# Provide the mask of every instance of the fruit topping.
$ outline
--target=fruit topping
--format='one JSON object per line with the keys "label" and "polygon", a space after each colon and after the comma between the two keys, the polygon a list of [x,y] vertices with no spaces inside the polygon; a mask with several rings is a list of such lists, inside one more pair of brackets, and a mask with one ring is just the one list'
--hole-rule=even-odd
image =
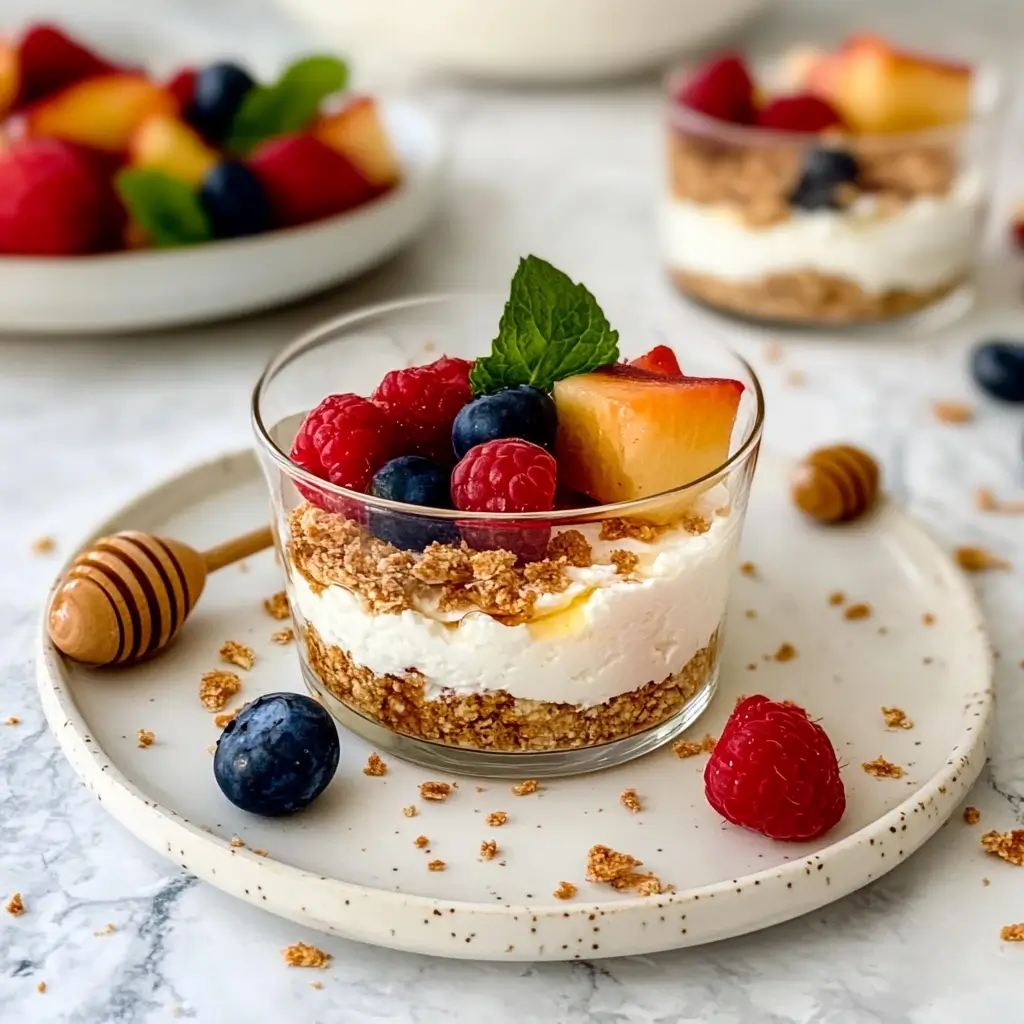
{"label": "fruit topping", "polygon": [[712,807],[729,821],[776,840],[809,840],[824,834],[838,823],[845,811],[846,797],[833,744],[819,724],[811,721],[803,709],[789,702],[776,702],[760,695],[744,698],[734,709],[705,767],[705,794]]}
{"label": "fruit topping", "polygon": [[18,51],[16,44],[8,38],[0,37],[0,117],[5,116],[14,106],[17,101],[21,84]]}
{"label": "fruit topping", "polygon": [[337,729],[331,716],[318,702],[307,696],[293,693],[275,693],[262,696],[244,707],[221,733],[214,757],[214,773],[218,786],[231,803],[247,812],[268,817],[290,814],[308,806],[324,791],[335,775],[340,757],[340,742]]}
{"label": "fruit topping", "polygon": [[[451,508],[450,487],[450,472],[420,456],[406,455],[391,460],[378,470],[372,479],[370,493],[380,498],[438,509]],[[404,549],[421,550],[432,542],[451,543],[457,541],[457,530],[451,522],[384,510],[372,509],[369,519],[371,531],[380,539]]]}
{"label": "fruit topping", "polygon": [[232,238],[259,234],[270,229],[272,222],[271,208],[261,182],[245,164],[235,161],[226,161],[213,167],[201,182],[200,199],[209,219],[214,236],[221,238]]}
{"label": "fruit topping", "polygon": [[734,54],[726,54],[713,59],[696,70],[677,97],[679,103],[710,117],[739,124],[751,124],[755,119],[754,85],[743,58]]}
{"label": "fruit topping", "polygon": [[219,154],[205,143],[201,136],[183,121],[174,115],[161,114],[146,118],[132,137],[129,146],[129,161],[131,165],[161,170],[193,187],[197,187],[219,160]]}
{"label": "fruit topping", "polygon": [[176,71],[168,81],[166,88],[176,99],[180,112],[186,112],[193,101],[198,73],[194,68],[186,67]]}
{"label": "fruit topping", "polygon": [[381,119],[378,104],[373,98],[364,96],[356,99],[337,112],[321,118],[312,131],[320,140],[352,161],[370,184],[376,187],[388,186],[397,182],[400,174],[398,161]]}
{"label": "fruit topping", "polygon": [[406,451],[423,456],[449,467],[454,460],[452,448],[452,428],[456,416],[471,398],[469,378],[472,363],[465,359],[442,357],[430,364],[392,371],[385,375],[371,399],[383,410],[394,425]]}
{"label": "fruit topping", "polygon": [[335,394],[327,397],[307,415],[293,442],[290,457],[297,464],[311,473],[334,484],[358,491],[366,491],[375,472],[395,454],[395,435],[393,426],[383,410],[367,399],[351,394]]}
{"label": "fruit topping", "polygon": [[973,350],[971,358],[971,369],[976,382],[987,393],[993,397],[1007,402],[1018,403],[1024,402],[1024,343],[995,339],[979,345]]}
{"label": "fruit topping", "polygon": [[559,418],[557,453],[560,471],[565,484],[601,502],[616,502],[651,496],[690,483],[719,468],[728,459],[732,433],[743,385],[735,380],[666,375],[627,365],[617,365],[558,381],[553,390]]}
{"label": "fruit topping", "polygon": [[534,444],[520,440],[499,439],[474,447],[456,466],[451,477],[451,492],[455,507],[462,511],[504,513],[541,512],[553,509],[557,478],[556,461],[546,450]]}
{"label": "fruit topping", "polygon": [[659,345],[643,355],[629,362],[630,366],[656,373],[678,376],[682,375],[678,360],[673,350],[668,345]]}
{"label": "fruit topping", "polygon": [[18,50],[18,58],[20,79],[19,104],[28,104],[85,79],[116,72],[118,67],[71,38],[57,27],[45,24],[30,27],[22,37]]}
{"label": "fruit topping", "polygon": [[243,100],[256,83],[246,70],[234,63],[224,62],[211,65],[198,72],[194,82],[191,101],[186,111],[187,120],[208,140],[215,143],[223,141],[229,134],[236,114]]}
{"label": "fruit topping", "polygon": [[757,113],[757,126],[780,131],[814,133],[836,128],[844,128],[843,119],[828,102],[808,93],[775,98]]}
{"label": "fruit topping", "polygon": [[801,176],[789,200],[793,205],[806,210],[834,209],[840,206],[837,190],[839,186],[853,184],[861,171],[857,160],[845,150],[835,149],[812,148],[807,150],[804,156]]}
{"label": "fruit topping", "polygon": [[554,446],[557,428],[557,412],[552,398],[545,392],[527,385],[523,385],[477,397],[462,407],[455,419],[452,430],[452,444],[456,458],[461,458],[473,447],[494,440],[505,438],[521,439],[551,450]]}

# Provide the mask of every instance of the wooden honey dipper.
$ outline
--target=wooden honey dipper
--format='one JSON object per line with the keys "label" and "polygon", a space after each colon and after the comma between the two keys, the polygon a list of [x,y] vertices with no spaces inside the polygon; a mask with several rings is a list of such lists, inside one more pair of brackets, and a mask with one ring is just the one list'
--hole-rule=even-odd
{"label": "wooden honey dipper", "polygon": [[274,537],[268,525],[201,552],[177,541],[135,531],[125,531],[102,538],[76,557],[66,577],[53,598],[48,612],[48,633],[55,647],[69,658],[96,667],[132,664],[161,650],[174,638],[200,597],[208,574],[271,546]]}

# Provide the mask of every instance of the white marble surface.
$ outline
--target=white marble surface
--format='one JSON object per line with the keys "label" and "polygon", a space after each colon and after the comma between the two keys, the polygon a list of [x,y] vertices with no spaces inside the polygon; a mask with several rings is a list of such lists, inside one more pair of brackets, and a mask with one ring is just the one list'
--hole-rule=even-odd
{"label": "white marble surface", "polygon": [[[1019,1020],[1024,948],[999,942],[999,926],[1024,919],[1024,872],[984,857],[975,830],[954,819],[924,850],[880,882],[815,915],[744,939],[674,954],[573,965],[494,965],[432,960],[326,939],[247,907],[181,874],[124,833],[75,781],[43,724],[34,691],[31,649],[40,602],[54,563],[29,552],[32,538],[52,533],[65,551],[87,525],[142,486],[213,452],[248,444],[248,388],[267,356],[303,326],[368,299],[427,289],[501,284],[521,252],[537,251],[586,281],[596,293],[664,309],[697,331],[701,323],[670,294],[659,271],[651,223],[658,155],[657,94],[652,83],[636,82],[587,91],[521,93],[424,83],[416,91],[446,120],[454,136],[455,184],[442,215],[413,250],[345,291],[259,319],[142,339],[0,339],[0,522],[5,570],[0,576],[0,720],[15,714],[22,724],[0,728],[0,894],[20,890],[28,910],[20,919],[0,914],[0,1020],[98,1024],[192,1019],[203,1022],[554,1020],[568,1022],[771,1022],[775,1024],[955,1023],[968,1018]],[[782,363],[767,362],[764,336],[727,329],[762,372],[769,400],[768,444],[788,452],[840,437],[862,441],[882,457],[889,486],[950,545],[981,543],[1016,563],[1015,571],[977,578],[1000,660],[998,718],[991,769],[972,797],[990,828],[1024,825],[1024,520],[974,512],[974,488],[990,487],[1003,497],[1024,497],[1024,410],[998,409],[975,394],[964,371],[964,352],[978,337],[996,332],[1024,335],[1024,261],[1011,255],[996,224],[978,310],[941,335],[842,340],[806,335],[786,340]],[[254,52],[267,65],[305,41],[259,3],[142,0],[138,3],[4,0],[2,12],[63,14],[119,41],[201,53]],[[955,28],[952,4],[933,5],[922,25],[926,42],[957,40],[976,53],[1006,54],[1024,33],[1024,9],[995,1],[972,9],[969,30]],[[336,957],[316,991],[309,973],[284,968],[278,950],[299,939],[316,942]],[[995,220],[1001,221],[1024,169],[1020,109],[1008,136]],[[932,400],[961,397],[977,404],[978,421],[962,428],[941,425],[928,414]],[[809,16],[800,7],[762,25],[763,36],[802,37]],[[863,19],[863,6],[818,3],[813,10],[828,30]],[[786,383],[797,368],[807,377],[803,388]],[[388,65],[380,59],[367,65],[383,79]]]}

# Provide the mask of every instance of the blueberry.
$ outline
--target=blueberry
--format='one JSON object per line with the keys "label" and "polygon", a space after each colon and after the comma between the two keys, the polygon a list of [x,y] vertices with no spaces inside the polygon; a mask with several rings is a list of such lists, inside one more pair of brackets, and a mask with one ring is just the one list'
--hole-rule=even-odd
{"label": "blueberry", "polygon": [[[437,509],[451,509],[450,473],[423,457],[410,455],[393,459],[380,468],[372,479],[370,493],[380,498]],[[421,550],[434,541],[447,544],[457,541],[457,531],[453,522],[383,510],[371,510],[369,520],[371,531],[380,539],[404,549]]]}
{"label": "blueberry", "polygon": [[526,385],[522,385],[473,399],[458,412],[453,424],[453,447],[456,457],[461,459],[472,447],[495,439],[514,438],[528,441],[550,450],[554,445],[557,428],[557,415],[554,400],[544,392]]}
{"label": "blueberry", "polygon": [[340,742],[336,727],[329,713],[316,701],[305,695],[283,692],[262,696],[246,706],[224,730],[218,742],[214,759],[215,779],[227,799],[242,810],[264,816],[279,816],[303,809],[319,796],[331,781],[339,764]]}
{"label": "blueberry", "polygon": [[977,384],[990,395],[998,399],[1013,403],[1024,402],[1024,343],[995,339],[976,346],[971,356],[971,369]]}
{"label": "blueberry", "polygon": [[860,169],[857,160],[847,151],[835,149],[819,149],[811,148],[805,153],[801,177],[789,200],[795,206],[809,210],[839,207],[835,192],[837,185],[856,182]]}
{"label": "blueberry", "polygon": [[201,184],[200,197],[217,238],[232,238],[259,234],[270,229],[272,218],[270,205],[262,185],[256,175],[241,162],[227,161],[216,165],[206,176]]}
{"label": "blueberry", "polygon": [[202,69],[196,78],[193,98],[186,112],[186,119],[210,142],[220,142],[226,138],[230,131],[234,117],[243,99],[255,85],[253,78],[243,68],[231,63],[218,63]]}

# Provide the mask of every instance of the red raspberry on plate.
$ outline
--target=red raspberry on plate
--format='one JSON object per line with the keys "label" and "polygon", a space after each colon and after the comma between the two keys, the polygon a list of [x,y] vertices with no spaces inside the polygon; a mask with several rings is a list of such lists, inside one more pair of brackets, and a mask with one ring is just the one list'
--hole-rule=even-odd
{"label": "red raspberry on plate", "polygon": [[841,819],[847,802],[833,745],[820,725],[811,721],[803,709],[789,702],[775,702],[760,694],[742,699],[732,713],[704,770],[705,790],[709,804],[727,820],[776,840],[808,840],[824,834]]}
{"label": "red raspberry on plate", "polygon": [[799,94],[791,96],[780,97],[769,102],[757,115],[757,126],[782,131],[814,133],[831,128],[844,128],[844,123],[840,115],[830,104],[819,98],[810,94]]}
{"label": "red raspberry on plate", "polygon": [[403,443],[406,453],[420,455],[444,465],[449,465],[455,460],[452,445],[452,425],[457,414],[472,398],[468,375],[474,363],[468,360],[444,356],[427,365],[391,371],[383,379],[371,399],[387,413]]}
{"label": "red raspberry on plate", "polygon": [[499,439],[473,447],[456,466],[452,474],[452,497],[456,509],[463,511],[502,513],[548,511],[553,510],[557,479],[556,461],[545,449],[524,440]]}
{"label": "red raspberry on plate", "polygon": [[754,84],[741,56],[733,54],[725,54],[704,64],[693,74],[677,96],[677,102],[710,117],[729,122],[745,124],[753,123],[755,117]]}

